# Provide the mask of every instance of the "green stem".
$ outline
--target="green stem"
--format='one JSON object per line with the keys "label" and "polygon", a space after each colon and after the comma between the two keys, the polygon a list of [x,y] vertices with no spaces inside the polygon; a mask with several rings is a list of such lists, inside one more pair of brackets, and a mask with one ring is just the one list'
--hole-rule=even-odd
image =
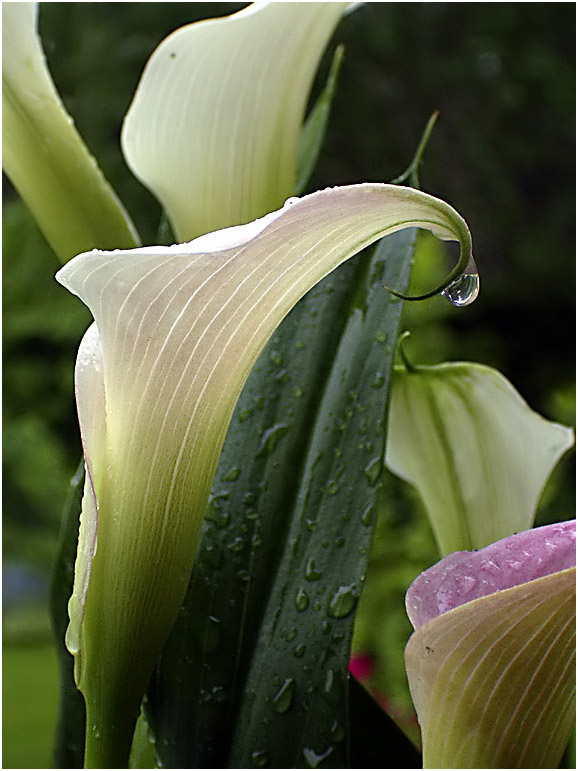
{"label": "green stem", "polygon": [[136,722],[136,717],[123,714],[120,722],[104,721],[93,714],[91,709],[87,708],[85,755],[84,767],[88,769],[103,768],[128,768],[130,754]]}
{"label": "green stem", "polygon": [[440,112],[436,110],[429,118],[413,158],[409,166],[400,176],[393,180],[391,184],[401,184],[409,179],[411,186],[416,189],[420,189],[418,174],[418,169],[422,162],[424,153],[436,122]]}
{"label": "green stem", "polygon": [[405,342],[410,336],[410,331],[405,331],[407,332],[402,333],[398,341],[398,350],[403,364],[405,368],[408,373],[414,373],[418,370],[412,363],[407,356],[405,349]]}
{"label": "green stem", "polygon": [[[384,286],[391,294],[400,299],[408,301],[418,301],[428,299],[441,293],[465,272],[472,258],[471,245],[471,239],[467,233],[469,248],[465,249],[462,241],[459,260],[446,279],[432,290],[420,295],[413,296],[405,295],[394,290],[390,287]],[[411,186],[420,190],[418,170],[423,158],[424,153],[440,112],[436,110],[429,118],[413,158],[409,166],[400,176],[393,180],[391,184],[401,184],[409,179]]]}

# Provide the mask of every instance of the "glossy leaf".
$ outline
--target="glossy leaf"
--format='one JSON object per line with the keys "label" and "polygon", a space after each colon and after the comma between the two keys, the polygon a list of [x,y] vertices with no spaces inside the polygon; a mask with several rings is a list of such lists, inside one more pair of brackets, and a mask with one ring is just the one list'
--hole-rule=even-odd
{"label": "glossy leaf", "polygon": [[[279,657],[296,668],[295,701],[301,702],[309,682],[305,672],[315,654],[315,641],[296,630],[319,628],[320,610],[313,595],[304,595],[321,587],[316,565],[323,566],[325,578],[360,583],[372,535],[371,503],[380,485],[370,486],[364,471],[372,459],[367,451],[376,433],[381,436],[388,377],[401,304],[382,290],[383,279],[405,290],[414,235],[409,230],[383,241],[370,263],[368,256],[356,258],[330,275],[300,302],[270,340],[253,370],[238,402],[219,464],[186,603],[163,655],[162,665],[153,682],[148,704],[160,759],[165,766],[221,767],[276,762],[305,730],[325,736],[334,724],[335,751],[327,762],[333,766],[348,755],[346,702],[336,698],[324,709],[294,707],[284,716],[267,706],[269,724],[266,730],[256,721],[238,717],[251,660],[260,630],[271,623],[271,610],[265,614],[269,593],[286,585],[289,603],[277,620],[281,629],[294,626],[289,616],[298,615],[295,631],[281,637],[282,653],[275,648],[259,653],[264,690],[268,698]],[[349,426],[340,424],[319,433],[326,457],[316,465],[316,484],[332,493],[326,496],[324,515],[312,494],[304,512],[299,485],[324,391],[324,410],[330,394],[337,412]],[[321,647],[332,646],[335,694],[345,692],[350,633],[354,614],[341,618],[326,617]],[[317,559],[308,557],[292,578],[280,562],[283,550],[290,548],[296,537],[287,535],[288,527],[299,532],[299,539],[322,552]],[[311,676],[322,694],[327,682],[327,671],[313,666]],[[308,765],[300,747],[295,747],[295,763]],[[234,732],[238,732],[234,761],[228,758]],[[309,606],[298,612],[294,603],[302,584],[298,602]],[[372,447],[377,455],[384,441],[380,437]],[[344,494],[350,501],[349,514],[344,512]],[[339,491],[334,476],[340,465],[345,467],[338,477]],[[357,415],[348,418],[352,406]],[[348,447],[351,436],[359,438]]]}
{"label": "glossy leaf", "polygon": [[422,497],[442,554],[463,549],[479,548],[532,526],[540,494],[552,470],[561,457],[573,444],[573,431],[545,419],[531,409],[508,381],[497,371],[477,364],[453,363],[432,367],[395,368],[386,463],[393,472],[416,486]]}
{"label": "glossy leaf", "polygon": [[30,209],[43,233],[63,263],[80,252],[93,248],[129,248],[139,245],[138,236],[127,214],[80,137],[57,92],[48,70],[37,31],[37,3],[15,2],[2,5],[2,53],[3,75],[2,85],[3,169]]}
{"label": "glossy leaf", "polygon": [[217,229],[245,223],[277,208],[295,191],[298,146],[308,95],[318,63],[348,3],[257,3],[232,16],[200,22],[180,28],[161,43],[149,61],[124,122],[121,140],[125,158],[132,171],[160,200],[180,241]]}

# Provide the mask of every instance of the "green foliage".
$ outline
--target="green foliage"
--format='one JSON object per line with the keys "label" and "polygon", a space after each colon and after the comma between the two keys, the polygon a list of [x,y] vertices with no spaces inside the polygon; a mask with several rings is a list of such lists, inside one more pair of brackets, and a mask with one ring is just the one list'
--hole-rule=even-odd
{"label": "green foliage", "polygon": [[[423,189],[459,204],[472,228],[482,280],[481,298],[467,312],[454,310],[442,298],[405,308],[403,326],[414,331],[410,350],[422,362],[468,358],[501,368],[535,408],[566,424],[574,421],[573,317],[574,311],[573,253],[574,209],[572,157],[574,144],[574,14],[570,4],[478,4],[368,4],[345,20],[338,33],[347,46],[332,121],[311,188],[365,179],[387,180],[398,174],[411,156],[425,118],[435,107],[442,112],[421,173]],[[81,452],[73,413],[72,370],[77,341],[90,319],[84,308],[52,281],[58,264],[19,201],[12,202],[9,188],[4,216],[5,474],[5,549],[8,555],[47,565],[54,553],[61,503]],[[232,4],[138,3],[52,3],[41,6],[40,27],[54,79],[81,132],[136,221],[146,243],[154,241],[160,215],[158,204],[127,172],[118,145],[119,126],[148,55],[167,33],[194,18],[231,12]],[[381,514],[365,591],[360,601],[354,646],[378,657],[372,685],[396,704],[408,705],[400,651],[410,631],[403,608],[403,593],[411,579],[436,558],[426,524],[400,500],[407,494],[396,491]],[[556,472],[537,523],[566,518],[575,505],[570,464]],[[5,766],[40,767],[47,759],[15,759],[11,742],[18,742],[23,752],[48,736],[30,742],[34,724],[28,723],[24,736],[14,722],[16,707],[5,718]],[[15,690],[39,693],[47,657],[31,651],[25,666],[33,681],[25,691],[19,676]],[[429,289],[440,277],[424,275],[438,241],[423,246],[431,255],[418,261],[415,282]],[[4,673],[19,671],[11,651]],[[437,256],[442,274],[447,263],[442,249]]]}
{"label": "green foliage", "polygon": [[55,650],[53,644],[44,642],[30,645],[3,645],[3,751],[2,762],[3,768],[50,768],[54,730],[56,721],[56,710],[58,690],[58,675]]}
{"label": "green foliage", "polygon": [[[53,557],[54,541],[69,480],[80,455],[80,443],[75,430],[73,383],[74,349],[90,318],[82,304],[62,291],[53,279],[58,262],[37,229],[22,203],[15,200],[4,208],[3,224],[4,354],[4,454],[5,556],[35,561],[48,568]],[[22,527],[28,528],[24,539]]]}

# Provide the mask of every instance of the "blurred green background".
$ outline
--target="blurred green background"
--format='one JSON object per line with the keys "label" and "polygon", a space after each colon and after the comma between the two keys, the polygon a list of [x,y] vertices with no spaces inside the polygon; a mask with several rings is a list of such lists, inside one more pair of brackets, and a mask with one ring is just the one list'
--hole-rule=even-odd
{"label": "blurred green background", "polygon": [[[472,359],[499,368],[536,410],[567,425],[574,425],[575,233],[575,4],[568,3],[367,3],[342,21],[319,74],[322,83],[335,43],[345,43],[345,58],[326,142],[310,188],[365,181],[389,181],[405,170],[431,112],[441,111],[420,174],[422,189],[452,203],[470,224],[483,292],[471,309],[455,309],[441,298],[406,307],[404,326],[413,332],[408,349],[417,363]],[[46,606],[47,588],[58,535],[60,510],[81,453],[72,395],[75,349],[90,319],[83,305],[53,281],[59,264],[8,182],[4,179],[4,487],[4,768],[48,767],[57,705],[57,673]],[[118,146],[121,123],[148,56],[166,35],[184,23],[237,10],[242,4],[200,3],[47,3],[40,6],[39,26],[50,68],[62,98],[84,138],[137,224],[145,243],[153,243],[160,219],[158,204],[129,173]],[[369,652],[390,649],[374,682],[396,703],[405,704],[401,651],[409,629],[403,613],[403,594],[413,577],[437,558],[429,530],[412,493],[391,480],[388,519],[380,524],[391,536],[378,542],[373,556],[372,593],[363,603],[356,644]],[[566,458],[544,495],[538,519],[539,524],[575,516],[572,465]],[[437,243],[424,239],[416,265],[414,285],[430,287],[446,272],[449,262]]]}

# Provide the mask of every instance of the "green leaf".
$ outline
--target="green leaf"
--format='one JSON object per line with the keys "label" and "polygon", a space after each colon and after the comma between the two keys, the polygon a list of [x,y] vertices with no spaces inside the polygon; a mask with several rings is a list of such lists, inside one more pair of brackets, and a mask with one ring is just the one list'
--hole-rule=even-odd
{"label": "green leaf", "polygon": [[469,254],[471,243],[466,224],[450,206],[425,194],[395,186],[373,184],[331,189],[302,198],[258,221],[204,236],[186,245],[82,254],[60,271],[57,279],[87,303],[97,321],[84,337],[77,360],[77,401],[87,469],[87,479],[67,643],[77,658],[77,680],[87,702],[87,755],[92,763],[116,763],[127,756],[142,694],[185,594],[211,483],[233,408],[253,363],[273,330],[303,294],[338,265],[385,234],[421,224],[442,238],[459,239],[463,254]]}
{"label": "green leaf", "polygon": [[303,126],[300,137],[297,161],[297,180],[295,190],[297,196],[304,192],[314,170],[321,150],[329,119],[331,107],[337,85],[337,81],[344,53],[344,46],[338,46],[335,51],[326,85],[314,105]]}
{"label": "green leaf", "polygon": [[558,766],[575,722],[575,567],[470,601],[439,616],[418,629],[410,638],[405,655],[410,687],[422,729],[425,768],[554,768]]}
{"label": "green leaf", "polygon": [[351,763],[347,710],[348,670],[354,616],[365,573],[373,531],[372,509],[379,493],[385,434],[385,419],[390,369],[401,305],[383,292],[383,284],[395,275],[394,281],[406,283],[412,234],[405,234],[384,243],[369,266],[365,282],[360,282],[327,379],[326,386],[307,435],[305,449],[297,469],[293,508],[256,642],[237,721],[235,742],[230,762],[232,767],[249,767],[259,752],[274,766],[347,768]]}
{"label": "green leaf", "polygon": [[158,198],[169,217],[178,239],[183,241],[217,229],[250,221],[282,205],[295,192],[295,174],[300,134],[309,92],[320,58],[348,3],[257,3],[232,16],[200,22],[180,28],[161,43],[147,64],[133,101],[125,119],[121,139],[124,155],[131,170]]}
{"label": "green leaf", "polygon": [[43,233],[58,256],[65,262],[80,252],[93,248],[131,248],[139,244],[138,236],[123,207],[84,144],[63,106],[47,68],[37,30],[37,3],[7,3],[2,5],[2,49],[3,77],[2,81],[3,169],[30,209]]}
{"label": "green leaf", "polygon": [[462,549],[477,549],[514,533],[529,529],[533,523],[540,494],[553,468],[574,441],[572,430],[547,420],[532,410],[507,380],[498,372],[488,367],[466,363],[451,363],[433,367],[395,368],[386,463],[393,472],[416,486],[422,497],[441,552],[445,554]]}
{"label": "green leaf", "polygon": [[77,690],[74,678],[74,659],[64,645],[66,631],[69,621],[67,609],[69,598],[72,592],[77,546],[79,517],[84,479],[84,462],[82,461],[75,475],[72,479],[64,508],[56,560],[53,572],[51,590],[51,614],[56,638],[60,672],[60,706],[54,754],[54,768],[83,768],[85,723],[85,704],[81,693]]}
{"label": "green leaf", "polygon": [[351,755],[355,768],[407,768],[416,769],[422,766],[421,753],[417,750],[390,716],[381,709],[368,693],[353,677],[349,689],[349,712],[351,739]]}
{"label": "green leaf", "polygon": [[[299,616],[294,636],[283,637],[284,660],[301,670],[315,654],[315,641],[296,631],[320,620],[316,599],[329,600],[329,595],[312,595],[308,608],[297,612],[295,603],[300,587],[314,594],[320,587],[315,572],[336,551],[340,564],[350,552],[352,579],[359,582],[372,534],[372,518],[366,498],[373,499],[379,486],[371,487],[363,470],[373,461],[367,451],[373,439],[375,457],[381,452],[388,369],[400,307],[382,288],[382,278],[405,288],[414,238],[408,230],[384,241],[368,265],[368,257],[354,259],[326,278],[288,316],[260,356],[239,399],[220,460],[188,595],[149,693],[148,705],[161,762],[168,767],[242,767],[267,760],[274,766],[276,754],[247,745],[263,738],[259,723],[256,737],[247,733],[254,725],[238,715],[259,630],[272,621],[265,613],[269,594],[286,581],[288,570],[281,563],[282,554],[296,539],[287,530],[300,529],[300,539],[330,540],[314,566],[308,558],[294,576],[299,585],[288,588],[289,603],[285,613]],[[311,494],[307,510],[303,512],[299,482],[319,416],[323,391],[326,411],[328,399],[335,399],[339,423],[320,433],[326,452],[325,482],[321,476],[322,460],[316,464],[317,484],[327,492],[325,517]],[[326,617],[323,647],[330,641],[335,650],[335,697],[347,673],[352,613],[343,618]],[[272,745],[291,742],[301,731],[268,705],[266,709],[277,722],[266,729]],[[330,708],[335,713],[329,722],[337,739],[346,728],[345,703],[336,698]],[[272,428],[285,425],[288,429],[266,455],[259,450]],[[341,490],[335,490],[333,462],[346,465],[349,455],[356,455],[338,477]],[[242,737],[235,750],[244,757],[228,758],[235,728]],[[298,721],[315,720],[315,710],[298,711]],[[326,686],[327,672],[315,670],[321,691]],[[331,762],[346,751],[342,736]],[[352,499],[349,516],[344,510],[343,496]],[[296,685],[295,699],[300,701],[304,685]],[[356,438],[355,447],[346,447],[352,433]],[[264,684],[268,692],[274,687],[270,676]],[[319,733],[327,733],[327,714]],[[333,451],[344,445],[341,459]],[[345,571],[333,579],[348,580]],[[359,498],[353,490],[361,482]],[[274,650],[266,658],[282,655]],[[306,602],[302,591],[298,603]],[[347,417],[353,406],[355,417]],[[332,579],[326,567],[324,577]]]}

